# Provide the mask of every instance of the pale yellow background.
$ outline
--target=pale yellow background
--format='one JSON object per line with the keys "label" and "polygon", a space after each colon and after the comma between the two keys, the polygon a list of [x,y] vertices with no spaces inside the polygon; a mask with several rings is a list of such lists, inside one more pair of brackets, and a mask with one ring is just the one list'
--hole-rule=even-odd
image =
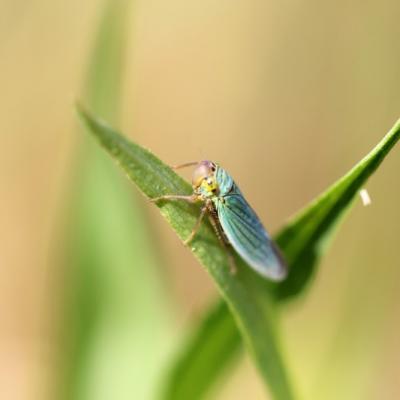
{"label": "pale yellow background", "polygon": [[[287,218],[346,171],[378,141],[400,115],[400,5],[399,1],[368,2],[275,1],[255,0],[187,1],[139,0],[132,11],[121,129],[170,164],[205,158],[216,160],[230,171],[271,232],[277,229]],[[102,1],[3,0],[0,4],[0,352],[0,398],[15,400],[43,399],[54,370],[51,307],[54,300],[51,283],[54,267],[50,261],[58,245],[55,241],[74,158],[77,120],[72,105],[81,91],[88,56],[101,11]],[[396,148],[367,186],[373,203],[365,209],[359,201],[339,232],[309,293],[285,313],[283,325],[286,354],[299,392],[307,399],[362,399],[398,399],[400,366],[400,287],[399,250],[400,188],[399,183],[400,153]],[[152,207],[145,205],[152,224],[159,229],[158,241],[168,262],[171,289],[181,311],[181,324],[196,316],[215,294],[209,278]],[[224,399],[264,399],[263,387],[249,360],[240,366],[218,397]]]}

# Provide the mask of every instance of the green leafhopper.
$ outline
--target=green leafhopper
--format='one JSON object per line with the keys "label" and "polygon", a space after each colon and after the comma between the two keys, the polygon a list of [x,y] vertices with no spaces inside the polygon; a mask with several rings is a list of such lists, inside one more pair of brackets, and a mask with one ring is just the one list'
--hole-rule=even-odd
{"label": "green leafhopper", "polygon": [[[211,223],[223,246],[231,245],[234,249],[248,265],[262,276],[275,281],[282,281],[287,276],[287,266],[278,248],[268,234],[257,215],[245,199],[240,190],[232,178],[225,170],[215,163],[210,161],[200,161],[202,162],[189,163],[178,166],[177,168],[195,165],[192,180],[193,194],[189,196],[172,194],[152,199],[153,202],[161,200],[182,200],[194,203],[202,201],[203,205],[198,219],[190,235],[185,242],[186,245],[193,239],[205,215],[208,214]],[[231,271],[235,270],[232,258],[231,263]]]}

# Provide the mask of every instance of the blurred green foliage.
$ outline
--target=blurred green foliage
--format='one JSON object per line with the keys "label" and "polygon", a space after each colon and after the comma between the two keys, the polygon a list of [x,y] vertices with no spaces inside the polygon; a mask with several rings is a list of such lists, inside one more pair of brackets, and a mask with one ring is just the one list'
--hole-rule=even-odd
{"label": "blurred green foliage", "polygon": [[[173,342],[171,331],[171,305],[167,298],[158,256],[150,242],[149,226],[139,201],[128,186],[128,181],[118,173],[114,164],[98,147],[90,137],[80,135],[79,147],[68,222],[65,306],[67,310],[63,328],[63,343],[65,374],[57,398],[83,400],[155,398],[157,389],[155,382],[160,380],[161,367]],[[124,54],[127,40],[128,12],[127,1],[109,1],[105,10],[96,39],[86,79],[83,98],[94,109],[113,121],[117,120],[124,77]]]}

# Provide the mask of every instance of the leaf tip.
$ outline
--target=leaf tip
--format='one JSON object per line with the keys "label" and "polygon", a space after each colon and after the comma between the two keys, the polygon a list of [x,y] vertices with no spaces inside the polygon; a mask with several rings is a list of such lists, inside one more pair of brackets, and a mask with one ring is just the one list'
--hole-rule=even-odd
{"label": "leaf tip", "polygon": [[96,119],[86,107],[80,101],[76,101],[75,103],[75,107],[78,117],[86,128],[93,134],[100,137],[102,132],[99,129],[100,125],[106,125],[103,121]]}
{"label": "leaf tip", "polygon": [[89,113],[84,105],[78,100],[76,100],[74,104],[75,108],[76,111],[79,117],[85,121],[87,121],[89,117]]}

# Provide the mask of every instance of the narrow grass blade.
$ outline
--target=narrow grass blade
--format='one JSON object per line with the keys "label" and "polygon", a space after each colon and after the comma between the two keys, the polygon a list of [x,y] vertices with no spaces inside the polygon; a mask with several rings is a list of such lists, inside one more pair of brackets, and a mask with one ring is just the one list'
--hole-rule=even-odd
{"label": "narrow grass blade", "polygon": [[275,238],[283,250],[290,266],[290,273],[288,279],[276,287],[276,296],[280,299],[286,299],[301,293],[311,278],[319,259],[324,252],[338,224],[351,205],[353,200],[366,181],[375,171],[400,138],[400,119],[370,153],[358,163],[346,174],[329,188],[289,222]]}
{"label": "narrow grass blade", "polygon": [[[154,397],[157,389],[155,383],[168,346],[172,343],[169,336],[170,312],[161,276],[157,268],[157,259],[149,240],[149,232],[140,204],[133,194],[130,186],[109,158],[90,137],[80,135],[79,155],[75,161],[76,175],[72,186],[67,225],[66,246],[65,284],[63,335],[61,346],[65,372],[53,398],[61,399],[88,400],[141,398],[146,399]],[[111,0],[106,3],[106,7],[95,42],[86,80],[84,97],[91,107],[114,121],[117,119],[122,84],[127,21],[130,14],[125,0]]]}
{"label": "narrow grass blade", "polygon": [[241,340],[239,332],[233,319],[228,311],[224,302],[218,302],[207,314],[203,320],[202,320],[182,347],[174,368],[168,376],[167,385],[162,397],[164,399],[184,400],[189,399],[195,400],[204,398],[212,386],[215,386],[216,382],[220,376],[222,371],[226,371],[239,354]]}
{"label": "narrow grass blade", "polygon": [[[296,216],[277,234],[276,239],[288,260],[291,271],[288,280],[275,287],[274,292],[277,300],[288,300],[303,292],[318,264],[319,259],[327,248],[331,237],[339,222],[349,208],[358,191],[369,177],[378,167],[388,153],[400,138],[400,119],[377,146],[351,170]],[[198,361],[199,353],[207,354],[212,351],[219,360],[220,369],[212,369],[213,374],[222,375],[225,366],[224,358],[230,359],[232,354],[214,348],[213,338],[217,337],[219,341],[229,343],[232,353],[236,353],[237,349],[241,347],[241,339],[237,332],[231,316],[227,308],[222,302],[218,300],[218,305],[213,305],[204,318],[207,320],[207,314],[214,315],[214,307],[220,307],[217,315],[221,322],[215,320],[206,330],[201,323],[197,328],[198,335],[188,342],[186,346],[186,352],[174,368],[174,372],[170,381],[171,393],[179,393],[192,385],[193,392],[185,391],[188,396],[198,396],[207,388],[202,386],[201,393],[195,385],[197,375],[208,374],[208,370],[202,371]],[[209,387],[217,380],[217,376],[209,376]],[[179,380],[179,373],[184,369],[185,383]],[[168,399],[179,399],[171,395]],[[224,320],[224,328],[220,327]],[[232,319],[230,325],[228,318]]]}
{"label": "narrow grass blade", "polygon": [[[247,346],[254,358],[264,379],[267,383],[273,398],[277,400],[289,400],[294,398],[282,357],[276,330],[276,310],[272,300],[262,292],[263,288],[259,278],[242,262],[238,259],[239,273],[235,276],[230,275],[227,255],[221,247],[212,229],[208,224],[201,227],[200,234],[193,240],[192,249],[193,253],[205,267],[214,280],[221,294],[227,303],[241,332]],[[104,148],[109,152],[125,171],[129,177],[147,197],[151,198],[172,193],[190,193],[192,188],[172,170],[151,153],[134,143],[130,142],[110,127],[94,118],[81,108],[80,115],[84,123],[99,141]],[[161,212],[182,240],[187,237],[193,226],[199,211],[197,206],[176,202],[164,202],[159,204]]]}

